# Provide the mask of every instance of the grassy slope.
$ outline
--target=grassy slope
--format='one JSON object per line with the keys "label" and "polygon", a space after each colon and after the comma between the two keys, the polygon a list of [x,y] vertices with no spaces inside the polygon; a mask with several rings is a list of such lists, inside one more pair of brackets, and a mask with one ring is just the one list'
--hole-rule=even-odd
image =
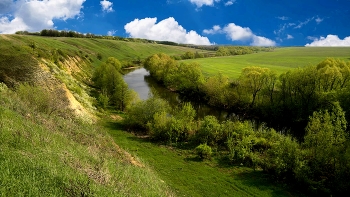
{"label": "grassy slope", "polygon": [[219,72],[223,73],[231,78],[238,78],[240,74],[242,69],[249,66],[257,66],[269,68],[275,71],[279,74],[287,71],[294,68],[307,66],[308,65],[315,65],[323,60],[328,57],[332,57],[342,59],[346,61],[350,60],[350,47],[333,47],[329,48],[325,47],[289,47],[287,48],[278,48],[273,52],[262,52],[254,54],[238,56],[233,56],[219,57],[198,59],[190,60],[186,60],[186,62],[198,62],[202,67],[203,73],[207,76],[215,75]]}
{"label": "grassy slope", "polygon": [[163,196],[171,193],[163,181],[152,170],[132,164],[134,159],[117,146],[104,128],[74,120],[66,119],[53,115],[49,116],[36,111],[31,108],[13,92],[5,88],[0,87],[0,185],[0,196],[108,196]]}
{"label": "grassy slope", "polygon": [[252,169],[239,166],[234,166],[222,165],[219,160],[206,161],[202,162],[189,150],[174,149],[164,146],[151,143],[147,139],[139,138],[118,129],[116,125],[112,124],[110,133],[121,147],[142,158],[144,162],[152,166],[167,183],[177,192],[178,196],[194,196],[192,197],[209,196],[290,196],[291,194],[281,187],[273,184],[261,171],[255,171]]}
{"label": "grassy slope", "polygon": [[[134,159],[117,146],[104,128],[89,124],[63,119],[58,117],[34,112],[22,103],[13,91],[0,90],[0,196],[77,196],[82,194],[100,196],[168,196],[173,194],[155,172],[146,167],[141,167],[132,164]],[[97,58],[97,53],[101,53],[104,61],[107,57],[112,56],[122,59],[127,59],[138,55],[142,58],[157,52],[162,52],[170,54],[178,54],[193,49],[160,45],[131,43],[119,41],[64,38],[49,38],[30,36],[6,35],[0,35],[0,78],[10,83],[29,81],[36,83],[32,76],[40,70],[39,63],[49,62],[50,71],[64,83],[76,83],[82,91],[88,91],[78,77],[72,76],[60,65],[54,64],[50,58],[51,50],[59,49],[69,56],[78,56],[83,59],[83,63],[90,65],[90,58],[95,66],[101,63]],[[37,45],[34,51],[28,45],[33,42]],[[89,66],[84,68],[90,73],[94,67]],[[71,84],[66,84],[69,89]],[[40,58],[46,58],[45,62]]]}

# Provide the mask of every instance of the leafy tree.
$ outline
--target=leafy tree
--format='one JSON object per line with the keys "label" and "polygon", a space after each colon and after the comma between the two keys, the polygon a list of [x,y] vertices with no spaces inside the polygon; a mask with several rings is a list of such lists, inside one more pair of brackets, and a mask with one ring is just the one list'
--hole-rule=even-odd
{"label": "leafy tree", "polygon": [[156,96],[151,96],[150,98],[146,100],[140,101],[132,105],[128,110],[128,115],[126,119],[125,120],[126,125],[130,128],[140,129],[147,130],[148,126],[146,125],[150,122],[151,124],[153,121],[154,115],[157,113],[163,113],[161,112],[169,113],[170,109],[170,107],[168,103],[164,100]]}
{"label": "leafy tree", "polygon": [[274,76],[270,74],[270,70],[266,68],[254,67],[248,67],[243,69],[240,77],[240,81],[245,88],[250,92],[252,96],[252,100],[250,106],[254,106],[258,93],[262,90],[269,80],[270,75],[270,77]]}
{"label": "leafy tree", "polygon": [[227,76],[226,76],[221,73],[218,74],[212,77],[210,77],[204,82],[203,87],[205,94],[208,96],[209,104],[216,106],[227,106],[230,101],[228,85],[229,85],[229,81]]}

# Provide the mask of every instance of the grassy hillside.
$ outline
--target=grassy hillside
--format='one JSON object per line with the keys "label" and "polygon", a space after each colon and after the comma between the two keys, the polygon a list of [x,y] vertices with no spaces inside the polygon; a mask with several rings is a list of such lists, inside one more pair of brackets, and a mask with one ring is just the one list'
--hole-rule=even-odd
{"label": "grassy hillside", "polygon": [[[118,41],[68,38],[51,38],[31,36],[7,35],[0,35],[0,181],[0,196],[172,196],[173,194],[165,182],[161,180],[155,172],[119,147],[109,135],[106,128],[94,124],[97,112],[94,106],[95,99],[91,96],[92,86],[90,79],[93,69],[111,56],[115,57],[121,60],[143,58],[154,53],[180,54],[193,49],[153,44],[147,44]],[[40,87],[39,89],[29,85],[19,86],[23,82]],[[102,55],[102,59],[98,59],[98,54]],[[7,83],[8,89],[2,82]]]}
{"label": "grassy hillside", "polygon": [[120,148],[107,133],[106,129],[93,124],[85,123],[78,119],[68,116],[69,111],[64,111],[65,118],[55,113],[43,113],[47,110],[38,107],[43,95],[28,86],[24,89],[19,89],[15,92],[0,83],[0,187],[0,196],[165,196],[172,196],[171,192],[162,180],[152,171]]}
{"label": "grassy hillside", "polygon": [[269,68],[275,71],[279,74],[293,68],[302,67],[309,65],[314,65],[320,62],[328,57],[332,57],[342,59],[348,61],[350,58],[350,47],[288,47],[286,48],[277,48],[272,52],[262,52],[253,54],[236,56],[231,56],[208,58],[185,60],[185,62],[197,62],[201,65],[203,73],[207,76],[214,75],[221,72],[227,75],[231,78],[237,78],[240,74],[243,68],[250,66],[257,66]]}
{"label": "grassy hillside", "polygon": [[[8,35],[0,35],[0,192],[0,196],[169,196],[177,195],[184,196],[279,196],[289,195],[283,187],[275,186],[261,172],[238,166],[224,166],[218,161],[198,162],[193,154],[186,150],[175,150],[169,147],[154,144],[117,129],[117,125],[100,125],[98,118],[101,114],[95,107],[95,99],[92,95],[94,84],[90,81],[93,70],[109,57],[114,57],[120,60],[138,60],[160,52],[172,55],[182,54],[186,51],[196,51],[193,49],[183,47],[99,39],[75,38],[53,38],[34,36]],[[320,52],[313,56],[314,51],[310,50],[308,55],[293,48],[282,48],[273,52],[231,57],[194,59],[201,63],[206,74],[211,75],[220,70],[233,77],[244,67],[251,64],[259,66],[268,65],[272,68],[289,69],[287,64],[294,65],[301,58],[322,60]],[[40,87],[39,89],[26,85],[18,85],[24,82]],[[120,119],[120,116],[107,116],[107,119]],[[342,58],[346,58],[347,50],[343,50]],[[230,61],[242,67],[233,66]],[[331,48],[330,52],[339,53]],[[8,89],[1,82],[7,83]]]}

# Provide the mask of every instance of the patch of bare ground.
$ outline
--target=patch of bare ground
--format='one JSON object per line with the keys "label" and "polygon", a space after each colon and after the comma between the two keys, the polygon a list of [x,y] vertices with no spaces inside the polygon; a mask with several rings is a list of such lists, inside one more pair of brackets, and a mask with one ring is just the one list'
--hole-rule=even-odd
{"label": "patch of bare ground", "polygon": [[0,37],[5,40],[11,40],[7,35],[1,34],[0,33]]}

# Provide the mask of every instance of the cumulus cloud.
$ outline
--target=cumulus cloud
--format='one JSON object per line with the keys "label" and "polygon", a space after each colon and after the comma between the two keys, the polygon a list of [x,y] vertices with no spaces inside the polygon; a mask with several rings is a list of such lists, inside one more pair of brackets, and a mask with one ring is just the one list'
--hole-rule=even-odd
{"label": "cumulus cloud", "polygon": [[213,6],[215,2],[219,2],[221,0],[189,0],[191,3],[196,5],[198,9],[199,8],[202,7],[204,5],[209,6]]}
{"label": "cumulus cloud", "polygon": [[229,38],[233,41],[244,41],[252,38],[254,34],[252,32],[249,27],[243,27],[233,24],[235,23],[231,23],[227,25],[223,30]]}
{"label": "cumulus cloud", "polygon": [[345,46],[350,47],[350,36],[343,38],[345,39],[341,39],[336,35],[327,35],[327,37],[320,37],[319,39],[314,37],[308,37],[308,39],[312,39],[315,40],[311,43],[306,44],[305,46]]}
{"label": "cumulus cloud", "polygon": [[109,13],[107,12],[112,12],[114,11],[112,7],[113,5],[113,3],[109,1],[105,0],[101,1],[100,2],[100,6],[101,4],[102,8],[103,11]]}
{"label": "cumulus cloud", "polygon": [[168,18],[163,20],[157,23],[157,18],[152,18],[136,19],[128,23],[124,27],[125,31],[130,35],[130,37],[164,41],[170,41],[178,43],[192,44],[203,45],[209,45],[211,44],[208,38],[200,35],[195,31],[192,30],[188,32],[180,25],[178,23],[172,16]]}
{"label": "cumulus cloud", "polygon": [[275,42],[267,38],[259,36],[253,35],[252,39],[253,39],[252,43],[250,44],[253,46],[275,46],[276,44]]}
{"label": "cumulus cloud", "polygon": [[260,36],[255,35],[249,27],[242,27],[237,25],[233,23],[230,23],[223,28],[219,27],[221,26],[216,25],[211,29],[207,29],[203,30],[204,35],[205,34],[226,34],[227,38],[233,41],[251,42],[250,43],[250,45],[255,46],[275,46],[276,44],[275,42],[267,38]]}
{"label": "cumulus cloud", "polygon": [[233,5],[236,1],[237,0],[230,0],[226,2],[225,5],[225,6],[229,6]]}
{"label": "cumulus cloud", "polygon": [[214,25],[212,29],[207,29],[203,30],[203,33],[206,34],[214,34],[221,33],[221,31],[222,31],[220,26],[218,25]]}
{"label": "cumulus cloud", "polygon": [[86,0],[72,0],[46,1],[33,0],[29,1],[23,0],[19,0],[17,1],[7,1],[11,3],[10,6],[14,7],[14,11],[11,15],[11,17],[7,16],[1,17],[0,22],[0,33],[14,33],[19,30],[38,31],[47,28],[53,28],[54,23],[53,20],[66,20],[80,15],[80,11],[83,7],[82,5]]}

